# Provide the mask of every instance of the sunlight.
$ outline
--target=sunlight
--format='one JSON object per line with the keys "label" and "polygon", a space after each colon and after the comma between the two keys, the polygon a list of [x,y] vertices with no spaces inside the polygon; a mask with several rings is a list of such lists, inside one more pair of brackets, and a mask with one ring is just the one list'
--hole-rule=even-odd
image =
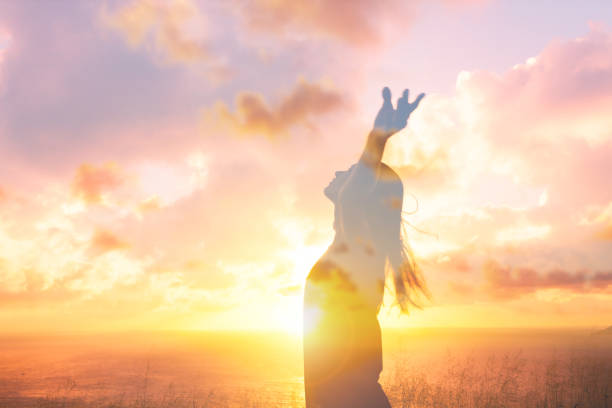
{"label": "sunlight", "polygon": [[314,306],[304,307],[304,335],[308,335],[310,333],[316,328],[321,317],[321,311],[318,307]]}
{"label": "sunlight", "polygon": [[286,252],[285,255],[294,262],[293,277],[297,279],[301,285],[306,276],[321,254],[325,252],[326,245],[312,245],[308,246],[301,246]]}
{"label": "sunlight", "polygon": [[302,335],[303,323],[301,301],[300,303],[300,307],[296,308],[287,308],[283,314],[278,320],[279,325],[281,330],[290,334],[297,335]]}
{"label": "sunlight", "polygon": [[309,234],[318,227],[302,218],[296,217],[286,217],[278,219],[275,223],[276,228],[287,240],[288,246],[277,251],[277,256],[292,263],[294,266],[290,277],[294,283],[302,284],[306,276],[319,257],[324,253],[332,238],[330,237],[312,244],[307,244]]}

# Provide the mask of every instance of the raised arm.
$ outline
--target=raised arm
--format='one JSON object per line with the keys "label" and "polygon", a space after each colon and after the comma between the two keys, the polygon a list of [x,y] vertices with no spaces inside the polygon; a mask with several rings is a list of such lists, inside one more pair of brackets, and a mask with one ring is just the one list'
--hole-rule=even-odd
{"label": "raised arm", "polygon": [[343,192],[354,198],[359,195],[369,193],[375,184],[379,173],[379,168],[386,144],[389,138],[406,126],[409,116],[417,107],[425,95],[422,93],[411,103],[408,102],[409,91],[406,89],[398,100],[396,109],[394,109],[391,100],[391,93],[389,88],[385,87],[382,92],[383,100],[383,104],[376,117],[373,129],[369,133],[364,150],[359,161],[352,171],[343,188]]}

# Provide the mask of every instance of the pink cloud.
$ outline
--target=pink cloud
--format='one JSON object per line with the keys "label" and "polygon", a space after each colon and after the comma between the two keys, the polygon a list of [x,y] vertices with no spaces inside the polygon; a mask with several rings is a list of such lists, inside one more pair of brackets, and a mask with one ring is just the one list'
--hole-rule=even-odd
{"label": "pink cloud", "polygon": [[[458,76],[456,95],[448,98],[439,98],[424,103],[421,115],[424,119],[421,125],[425,143],[436,143],[455,154],[440,157],[438,168],[443,169],[450,188],[459,181],[464,185],[472,185],[474,193],[488,194],[492,200],[514,190],[526,199],[528,188],[546,192],[546,204],[550,215],[558,222],[569,222],[568,218],[590,205],[607,205],[612,199],[612,179],[607,175],[612,173],[612,117],[609,113],[612,109],[612,34],[603,28],[593,25],[587,35],[573,40],[553,42],[539,54],[501,74],[484,71],[464,72]],[[513,204],[522,206],[538,204],[531,199],[531,203]],[[476,159],[468,163],[465,159],[471,155]],[[488,191],[483,190],[482,185],[487,185]],[[452,130],[445,124],[452,123]]]}
{"label": "pink cloud", "polygon": [[206,111],[205,115],[227,124],[237,133],[241,135],[261,134],[271,139],[275,139],[285,136],[293,126],[309,126],[309,118],[326,114],[347,106],[347,101],[340,93],[317,83],[309,83],[301,79],[292,90],[282,98],[276,106],[270,106],[260,94],[248,92],[240,92],[236,98],[236,112],[231,112],[225,104],[218,104],[213,111]]}
{"label": "pink cloud", "polygon": [[120,250],[128,248],[129,244],[118,237],[118,236],[107,230],[101,229],[97,229],[94,234],[91,240],[91,249],[98,253],[103,253],[115,250]]}
{"label": "pink cloud", "polygon": [[[612,201],[612,160],[612,117],[609,113],[612,109],[612,34],[601,27],[592,25],[588,35],[570,41],[556,42],[545,48],[540,54],[500,75],[481,71],[461,74],[458,81],[458,99],[470,115],[470,128],[487,146],[487,165],[491,168],[502,163],[507,163],[508,181],[520,180],[518,184],[546,190],[546,213],[538,216],[560,232],[575,225],[581,212],[593,205],[605,206]],[[605,226],[598,233],[601,238],[606,236]],[[515,188],[518,183],[508,183],[507,189]],[[553,235],[552,240],[562,239]],[[492,192],[499,190],[492,186]]]}
{"label": "pink cloud", "polygon": [[157,0],[135,0],[109,13],[105,8],[102,13],[103,22],[123,35],[130,46],[152,50],[166,62],[191,64],[196,63],[204,63],[206,75],[212,82],[224,82],[233,76],[233,70],[225,61],[223,57],[216,54],[209,39],[209,22],[205,14],[194,1],[188,0],[161,1]]}
{"label": "pink cloud", "polygon": [[599,239],[605,241],[612,241],[612,225],[609,225],[597,231],[597,232],[595,236]]}
{"label": "pink cloud", "polygon": [[143,213],[160,209],[161,206],[159,198],[160,197],[154,196],[152,197],[151,197],[141,201],[138,207],[139,211]]}
{"label": "pink cloud", "polygon": [[536,56],[500,75],[484,71],[477,71],[460,74],[458,81],[458,92],[474,114],[475,130],[483,132],[499,154],[505,152],[526,154],[527,160],[538,161],[544,157],[554,159],[553,155],[566,153],[564,148],[582,148],[581,156],[589,153],[588,149],[600,148],[612,140],[610,129],[612,119],[608,113],[612,105],[612,33],[592,24],[588,35],[569,41],[552,43]]}
{"label": "pink cloud", "polygon": [[72,184],[72,188],[73,194],[88,203],[99,203],[103,194],[120,186],[123,182],[123,178],[116,164],[108,163],[98,167],[85,163],[78,168]]}
{"label": "pink cloud", "polygon": [[[301,0],[283,2],[275,1],[258,0],[249,2],[236,1],[237,8],[248,26],[257,31],[269,32],[287,37],[298,35],[313,35],[334,38],[355,46],[363,47],[379,44],[389,31],[398,31],[411,24],[417,14],[422,1],[415,1],[387,0],[383,1],[365,0],[348,1],[344,0],[329,2]],[[482,2],[469,0],[443,0],[445,5],[462,5]]]}
{"label": "pink cloud", "polygon": [[496,299],[506,299],[518,297],[544,289],[562,289],[574,292],[587,292],[594,289],[601,291],[606,291],[608,287],[612,285],[612,272],[590,273],[583,271],[572,273],[562,270],[554,270],[547,273],[543,273],[529,268],[512,268],[501,265],[494,261],[489,261],[484,266],[483,270],[485,278],[485,291]]}
{"label": "pink cloud", "polygon": [[[612,201],[612,115],[612,32],[592,24],[589,32],[581,38],[554,42],[533,58],[500,74],[486,71],[463,72],[459,75],[455,95],[429,95],[412,121],[411,132],[394,139],[389,158],[403,174],[406,188],[418,197],[421,209],[409,219],[422,229],[437,234],[438,240],[413,232],[415,253],[424,257],[423,271],[431,279],[434,298],[439,302],[481,300],[495,302],[508,299],[524,300],[527,295],[559,291],[566,296],[597,294],[591,301],[603,308],[610,306],[610,265],[612,254],[606,246],[610,239],[608,207]],[[547,302],[556,303],[552,294]]]}
{"label": "pink cloud", "polygon": [[188,0],[180,1],[163,2],[154,0],[136,0],[111,12],[104,10],[103,15],[103,21],[126,36],[127,41],[134,46],[144,46],[148,37],[152,37],[155,47],[170,60],[187,62],[197,60],[210,58],[208,46],[204,40],[188,34],[186,27],[193,19],[200,29],[205,25],[204,16],[195,4]]}

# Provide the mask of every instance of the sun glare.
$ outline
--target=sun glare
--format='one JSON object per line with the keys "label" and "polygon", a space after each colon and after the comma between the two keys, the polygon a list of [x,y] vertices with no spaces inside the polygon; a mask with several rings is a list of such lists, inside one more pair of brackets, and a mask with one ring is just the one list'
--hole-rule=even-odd
{"label": "sun glare", "polygon": [[304,309],[304,334],[306,335],[310,333],[316,327],[321,316],[321,310],[315,306],[311,306]]}

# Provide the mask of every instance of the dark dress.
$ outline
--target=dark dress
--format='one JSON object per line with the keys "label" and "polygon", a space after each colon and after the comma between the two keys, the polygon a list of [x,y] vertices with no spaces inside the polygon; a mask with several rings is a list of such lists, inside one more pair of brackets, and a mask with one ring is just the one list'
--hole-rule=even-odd
{"label": "dark dress", "polygon": [[385,258],[372,242],[370,230],[364,222],[368,201],[365,196],[371,191],[371,174],[363,173],[366,169],[358,167],[352,181],[354,188],[338,198],[336,205],[336,221],[345,224],[336,226],[336,239],[334,243],[310,271],[306,281],[304,299],[304,375],[306,408],[345,407],[387,408],[391,406],[378,381],[382,368],[381,332],[377,316],[384,290],[384,266]]}

